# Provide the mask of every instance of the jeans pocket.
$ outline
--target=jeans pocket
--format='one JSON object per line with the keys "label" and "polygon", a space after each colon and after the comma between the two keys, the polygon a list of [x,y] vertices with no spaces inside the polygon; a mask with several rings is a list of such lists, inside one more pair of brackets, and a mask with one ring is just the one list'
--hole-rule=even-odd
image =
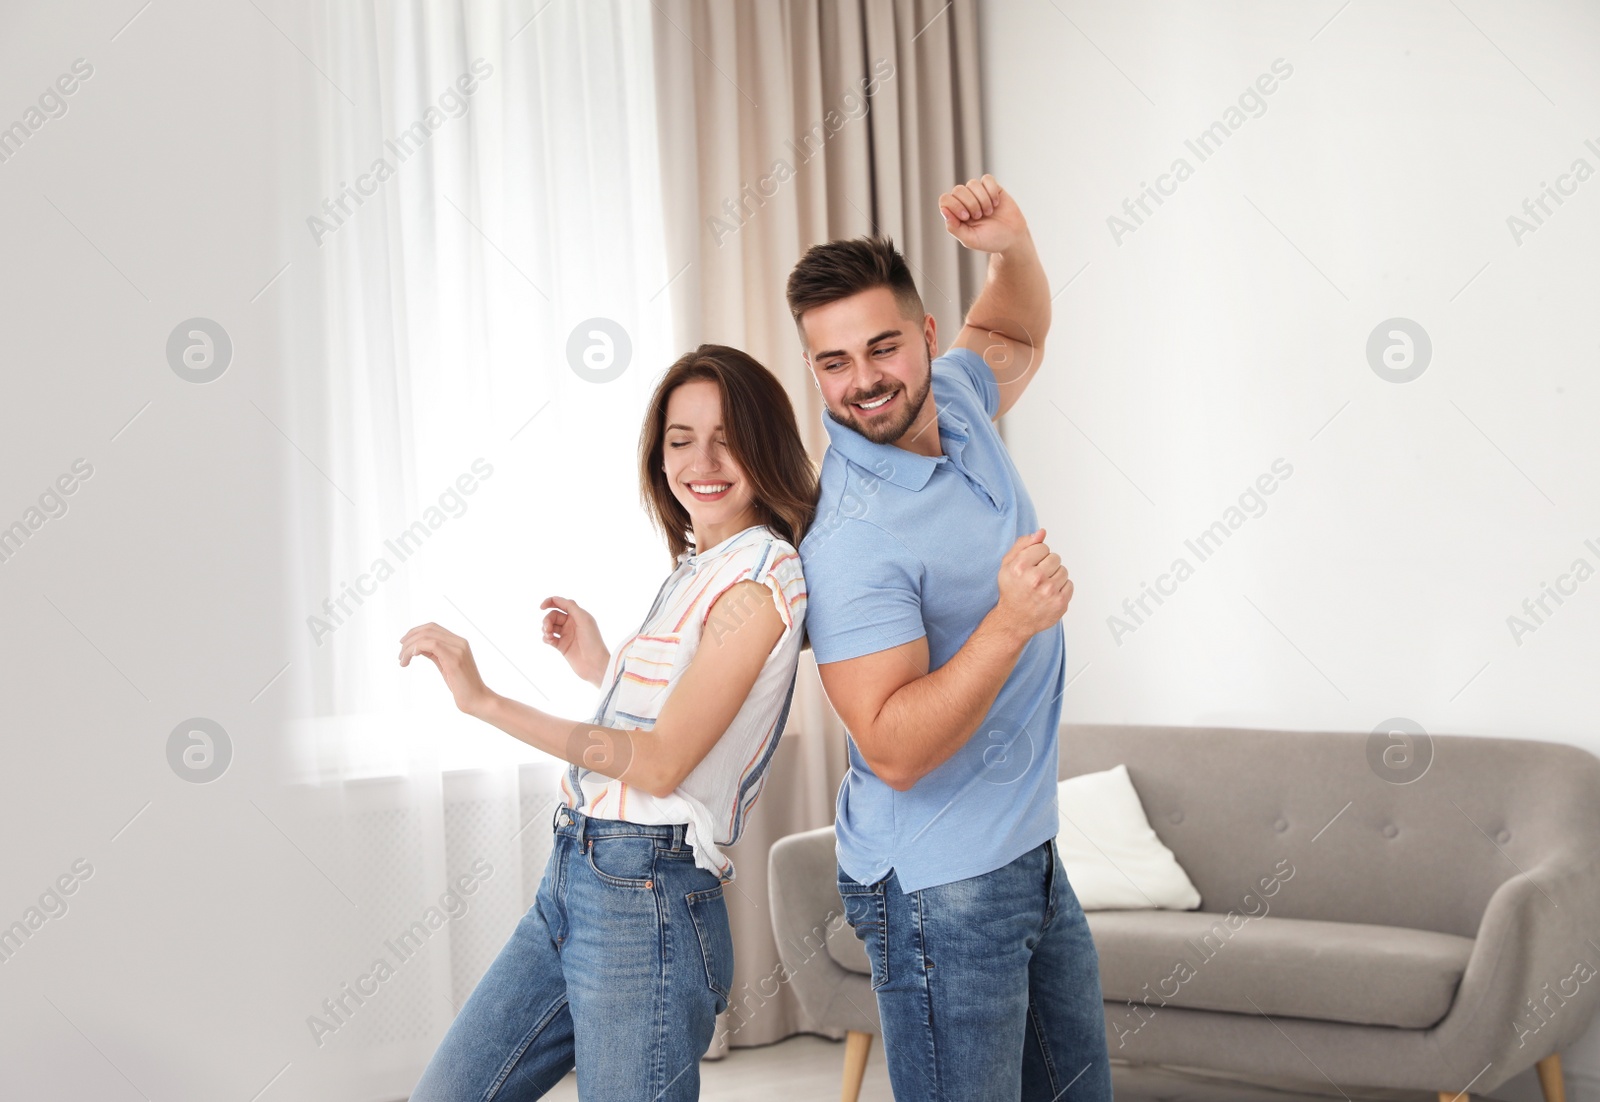
{"label": "jeans pocket", "polygon": [[1055,839],[1053,838],[1046,841],[1044,848],[1045,870],[1044,888],[1045,910],[1042,926],[1048,926],[1053,918],[1057,907],[1056,889],[1059,860]]}
{"label": "jeans pocket", "polygon": [[876,991],[888,980],[886,925],[886,905],[884,890],[887,878],[874,885],[863,885],[841,874],[836,883],[844,908],[845,919],[865,948],[871,973],[871,989]]}
{"label": "jeans pocket", "polygon": [[715,1013],[719,1014],[726,1010],[730,996],[734,965],[734,953],[730,927],[722,884],[710,888],[687,893],[685,898],[701,950],[707,984],[718,997]]}
{"label": "jeans pocket", "polygon": [[648,890],[653,889],[655,852],[654,840],[648,836],[636,835],[600,835],[586,838],[584,844],[586,861],[599,880],[612,886],[636,890]]}
{"label": "jeans pocket", "polygon": [[1053,838],[1049,843],[1050,862],[1046,882],[1047,893],[1046,926],[1056,918],[1063,916],[1068,923],[1075,924],[1085,922],[1085,916],[1059,854],[1059,845]]}

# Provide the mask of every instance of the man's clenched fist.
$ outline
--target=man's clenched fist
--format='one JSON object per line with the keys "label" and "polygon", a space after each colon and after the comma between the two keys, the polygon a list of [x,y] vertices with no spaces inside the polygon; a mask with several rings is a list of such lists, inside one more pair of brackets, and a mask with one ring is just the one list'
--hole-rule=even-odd
{"label": "man's clenched fist", "polygon": [[1074,588],[1059,555],[1051,551],[1044,541],[1045,529],[1041,529],[1019,538],[1003,558],[999,573],[999,607],[1008,625],[1024,637],[1029,637],[1055,624],[1067,610]]}
{"label": "man's clenched fist", "polygon": [[1003,253],[1030,237],[1028,227],[1015,201],[1000,186],[992,175],[986,174],[963,184],[959,184],[940,196],[938,202],[947,231],[968,249],[987,253]]}

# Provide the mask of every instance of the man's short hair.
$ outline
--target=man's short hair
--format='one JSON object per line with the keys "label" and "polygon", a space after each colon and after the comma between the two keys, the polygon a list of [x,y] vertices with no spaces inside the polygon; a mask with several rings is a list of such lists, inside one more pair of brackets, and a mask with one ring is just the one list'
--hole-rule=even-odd
{"label": "man's short hair", "polygon": [[907,263],[889,237],[865,236],[811,246],[791,272],[787,284],[788,304],[798,329],[805,311],[878,287],[888,287],[893,293],[904,316],[920,324],[926,312]]}

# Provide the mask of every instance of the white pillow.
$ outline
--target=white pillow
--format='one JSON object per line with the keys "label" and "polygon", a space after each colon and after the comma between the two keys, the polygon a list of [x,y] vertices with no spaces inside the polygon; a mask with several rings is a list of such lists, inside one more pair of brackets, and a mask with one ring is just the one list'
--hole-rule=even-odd
{"label": "white pillow", "polygon": [[1140,909],[1192,910],[1199,906],[1202,898],[1174,856],[1153,831],[1124,763],[1110,770],[1077,776],[1058,782],[1060,820],[1057,847],[1069,881],[1083,910]]}

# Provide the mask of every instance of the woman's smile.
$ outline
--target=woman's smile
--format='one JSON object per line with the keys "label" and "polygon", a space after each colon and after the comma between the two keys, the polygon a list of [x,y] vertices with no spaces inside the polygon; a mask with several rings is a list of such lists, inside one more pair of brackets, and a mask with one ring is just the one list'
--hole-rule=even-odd
{"label": "woman's smile", "polygon": [[721,500],[732,488],[732,483],[725,481],[696,481],[687,484],[690,492],[697,501],[710,502]]}

